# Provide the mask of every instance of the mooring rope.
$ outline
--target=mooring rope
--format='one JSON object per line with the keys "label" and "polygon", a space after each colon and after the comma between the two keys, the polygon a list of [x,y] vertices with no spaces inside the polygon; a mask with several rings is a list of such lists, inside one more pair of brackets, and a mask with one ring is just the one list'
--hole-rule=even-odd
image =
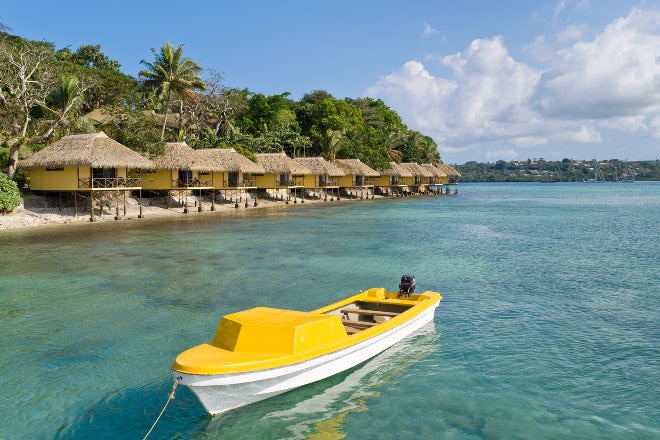
{"label": "mooring rope", "polygon": [[179,382],[182,378],[178,376],[174,382],[171,392],[168,395],[168,399],[155,421],[145,436],[144,436],[143,440],[146,440],[153,430],[159,421],[161,417],[165,411],[170,402],[175,398],[175,392]]}

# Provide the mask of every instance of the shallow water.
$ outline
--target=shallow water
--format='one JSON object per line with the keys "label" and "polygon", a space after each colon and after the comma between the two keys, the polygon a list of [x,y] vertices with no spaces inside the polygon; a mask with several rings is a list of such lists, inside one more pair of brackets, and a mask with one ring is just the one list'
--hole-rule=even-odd
{"label": "shallow water", "polygon": [[63,226],[31,231],[0,231],[0,312],[2,389],[0,439],[143,438],[162,408],[173,383],[169,367],[178,352],[212,338],[218,319],[224,314],[259,305],[308,310],[377,285],[394,290],[402,273],[415,273],[420,290],[439,290],[444,296],[433,323],[420,334],[344,374],[211,419],[189,390],[181,386],[149,438],[242,439],[438,438],[449,439],[648,439],[660,437],[660,272],[660,183],[624,184],[462,184],[458,196],[333,203],[271,211],[267,215],[226,218],[191,215],[180,221],[139,221]]}

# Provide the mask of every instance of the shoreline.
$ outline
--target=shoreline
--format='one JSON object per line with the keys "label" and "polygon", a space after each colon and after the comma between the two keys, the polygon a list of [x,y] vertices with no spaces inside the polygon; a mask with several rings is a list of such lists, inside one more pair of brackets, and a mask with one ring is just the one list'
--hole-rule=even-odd
{"label": "shoreline", "polygon": [[[186,206],[187,213],[182,206],[173,206],[167,207],[165,203],[153,204],[153,199],[146,199],[126,198],[125,213],[123,204],[119,209],[119,217],[115,207],[104,207],[102,214],[97,207],[92,222],[89,209],[75,213],[73,207],[62,207],[52,206],[53,199],[46,196],[37,197],[21,197],[21,204],[10,213],[6,214],[0,214],[0,231],[13,230],[31,230],[56,225],[100,223],[117,223],[128,220],[139,220],[177,218],[178,219],[201,214],[206,217],[215,215],[222,216],[259,211],[263,212],[273,209],[282,209],[307,206],[308,204],[354,202],[367,201],[367,199],[351,198],[344,197],[326,201],[319,199],[299,199],[289,202],[264,199],[257,200],[257,206],[254,206],[254,200],[242,200],[238,203],[225,202],[221,204],[216,201],[213,206],[210,201],[202,200],[196,200],[193,206]],[[33,206],[35,200],[45,206]],[[29,207],[25,207],[25,200],[30,200]],[[377,194],[374,199],[386,198]]]}

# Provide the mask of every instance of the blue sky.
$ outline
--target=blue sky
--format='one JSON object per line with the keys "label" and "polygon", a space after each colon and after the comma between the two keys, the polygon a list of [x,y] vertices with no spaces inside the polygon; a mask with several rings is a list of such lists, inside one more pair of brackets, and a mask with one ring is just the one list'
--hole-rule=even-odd
{"label": "blue sky", "polygon": [[123,72],[135,76],[141,70],[140,59],[153,60],[152,50],[169,41],[174,45],[184,44],[184,53],[198,63],[223,75],[225,85],[270,95],[289,92],[295,100],[314,90],[326,90],[337,98],[377,97],[399,113],[408,127],[435,138],[445,163],[487,162],[546,158],[660,160],[660,0],[485,0],[331,1],[323,2],[292,0],[269,1],[93,2],[76,0],[59,2],[38,1],[6,3],[0,10],[0,22],[24,38],[53,42],[57,49],[98,43],[105,54],[120,63]]}

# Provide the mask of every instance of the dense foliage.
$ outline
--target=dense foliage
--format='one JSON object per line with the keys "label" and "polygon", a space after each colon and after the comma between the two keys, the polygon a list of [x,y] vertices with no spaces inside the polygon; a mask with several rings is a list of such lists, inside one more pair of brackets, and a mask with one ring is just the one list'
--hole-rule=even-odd
{"label": "dense foliage", "polygon": [[640,161],[632,162],[616,160],[601,161],[597,164],[592,161],[578,161],[565,158],[561,161],[526,160],[522,162],[512,162],[498,161],[494,163],[486,163],[468,162],[462,165],[453,165],[461,174],[461,181],[468,182],[575,182],[587,181],[591,179],[602,181],[660,181],[660,161]]}
{"label": "dense foliage", "polygon": [[0,213],[6,213],[10,212],[20,204],[20,192],[15,182],[11,180],[4,174],[0,172]]}
{"label": "dense foliage", "polygon": [[67,134],[104,130],[112,138],[137,151],[158,154],[165,141],[185,141],[194,148],[233,147],[250,158],[254,153],[284,151],[291,156],[322,156],[326,158],[358,158],[373,168],[387,168],[391,162],[441,163],[436,143],[429,137],[407,128],[400,116],[382,101],[368,98],[338,99],[323,90],[312,91],[297,101],[290,99],[288,92],[272,96],[223,86],[221,76],[214,71],[203,71],[201,66],[183,55],[183,45],[176,48],[168,42],[159,49],[151,49],[153,61],[141,60],[145,68],[137,79],[121,73],[119,63],[108,58],[98,45],[85,45],[74,51],[68,48],[57,51],[51,43],[29,41],[0,31],[0,169],[5,168],[12,178],[16,176],[19,159]]}

